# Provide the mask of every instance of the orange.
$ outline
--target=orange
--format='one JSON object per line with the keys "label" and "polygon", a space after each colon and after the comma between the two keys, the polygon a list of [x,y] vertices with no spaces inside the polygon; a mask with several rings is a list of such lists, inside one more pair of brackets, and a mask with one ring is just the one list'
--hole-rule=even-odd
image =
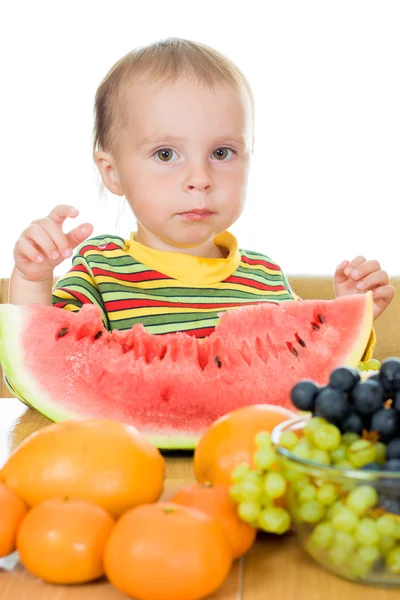
{"label": "orange", "polygon": [[160,503],[149,505],[144,505],[130,510],[121,517],[114,528],[106,546],[104,557],[105,572],[112,584],[121,591],[139,600],[197,600],[207,597],[220,587],[229,573],[232,561],[232,551],[230,541],[224,528],[218,521],[195,509],[171,503]]}
{"label": "orange", "polygon": [[287,409],[274,405],[253,405],[241,408],[223,416],[212,424],[199,441],[194,454],[194,469],[196,480],[200,483],[210,482],[214,484],[220,483],[231,484],[231,473],[235,466],[241,463],[246,463],[253,466],[253,456],[256,450],[255,435],[261,431],[272,432],[275,426],[288,419],[297,416]]}
{"label": "orange", "polygon": [[112,421],[96,419],[89,419],[81,421],[68,421],[47,426],[31,435],[22,442],[10,456],[2,471],[2,475],[7,486],[17,491],[29,506],[33,506],[46,499],[53,497],[90,500],[101,506],[112,515],[117,517],[133,506],[156,501],[162,493],[165,469],[165,461],[158,449],[154,446],[133,427]]}
{"label": "orange", "polygon": [[4,483],[0,482],[0,557],[6,556],[16,549],[16,536],[18,528],[27,510],[27,506],[16,492],[10,489],[8,489]]}
{"label": "orange", "polygon": [[237,505],[229,498],[229,486],[222,484],[216,484],[218,485],[193,483],[179,490],[173,497],[171,501],[175,503],[191,507],[202,511],[220,521],[226,530],[231,542],[234,560],[249,550],[255,541],[256,533],[256,529],[245,523],[240,519],[237,513]]}
{"label": "orange", "polygon": [[17,535],[17,546],[23,566],[35,576],[51,583],[68,584],[87,582],[103,576],[103,555],[105,545],[114,524],[112,517],[100,507],[91,502],[75,500],[50,499],[39,504],[30,510],[23,520]]}

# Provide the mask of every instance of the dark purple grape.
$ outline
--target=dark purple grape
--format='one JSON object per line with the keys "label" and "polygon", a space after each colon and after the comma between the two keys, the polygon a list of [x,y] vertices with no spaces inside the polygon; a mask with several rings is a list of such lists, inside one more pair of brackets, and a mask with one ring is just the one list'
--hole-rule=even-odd
{"label": "dark purple grape", "polygon": [[371,424],[371,431],[376,431],[379,435],[379,440],[387,443],[398,436],[400,429],[400,413],[392,408],[387,409],[383,408],[375,413],[372,417]]}
{"label": "dark purple grape", "polygon": [[360,376],[359,372],[355,369],[348,367],[338,367],[331,372],[329,383],[329,387],[336,389],[343,392],[350,392],[360,380]]}
{"label": "dark purple grape", "polygon": [[400,496],[399,498],[388,496],[382,496],[379,503],[379,506],[382,506],[385,510],[386,511],[393,514],[400,515]]}
{"label": "dark purple grape", "polygon": [[392,388],[394,392],[399,392],[400,390],[400,370],[399,370],[395,372],[392,383]]}
{"label": "dark purple grape", "polygon": [[380,370],[380,378],[383,386],[385,390],[388,394],[392,394],[394,380],[398,371],[400,371],[400,359],[396,357],[391,357],[393,358],[388,358],[383,361]]}
{"label": "dark purple grape", "polygon": [[352,393],[353,404],[358,412],[363,415],[371,415],[378,411],[382,407],[384,399],[384,393],[383,389],[378,382],[369,380],[363,382],[359,382],[355,387]]}
{"label": "dark purple grape", "polygon": [[361,416],[355,411],[351,411],[343,420],[340,425],[340,429],[342,433],[350,432],[355,433],[361,435],[364,428],[364,422]]}
{"label": "dark purple grape", "polygon": [[368,377],[368,381],[377,381],[379,384],[381,380],[380,377],[380,373],[378,372],[373,375]]}
{"label": "dark purple grape", "polygon": [[291,391],[291,398],[292,402],[297,409],[303,411],[312,412],[314,411],[315,399],[320,389],[320,388],[314,381],[305,379],[296,384]]}
{"label": "dark purple grape", "polygon": [[[392,458],[394,459],[388,460],[382,465],[382,470],[387,471],[394,472],[398,472],[400,475],[400,459]],[[400,481],[399,479],[399,483],[400,485]]]}
{"label": "dark purple grape", "polygon": [[386,455],[388,460],[396,459],[400,459],[400,437],[396,437],[398,438],[392,440],[388,443],[386,451]]}
{"label": "dark purple grape", "polygon": [[317,415],[323,417],[328,421],[336,424],[341,422],[345,417],[349,410],[349,404],[346,394],[337,389],[334,389],[329,386],[322,389],[318,394],[315,401],[315,411]]}
{"label": "dark purple grape", "polygon": [[395,393],[393,400],[393,408],[400,412],[400,391],[399,391]]}
{"label": "dark purple grape", "polygon": [[381,466],[377,463],[371,462],[361,467],[361,470],[372,471],[379,471],[381,470]]}

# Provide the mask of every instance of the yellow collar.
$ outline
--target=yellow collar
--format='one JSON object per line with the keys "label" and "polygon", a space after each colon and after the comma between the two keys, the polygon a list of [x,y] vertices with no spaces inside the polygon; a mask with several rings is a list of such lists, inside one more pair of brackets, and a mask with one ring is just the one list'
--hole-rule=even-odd
{"label": "yellow collar", "polygon": [[236,238],[230,232],[226,231],[215,237],[214,243],[228,251],[228,256],[224,258],[211,258],[199,257],[177,252],[160,251],[143,245],[135,241],[135,233],[131,233],[130,240],[126,240],[126,250],[128,254],[149,268],[162,273],[172,278],[197,287],[205,286],[223,281],[235,272],[239,265],[241,259]]}

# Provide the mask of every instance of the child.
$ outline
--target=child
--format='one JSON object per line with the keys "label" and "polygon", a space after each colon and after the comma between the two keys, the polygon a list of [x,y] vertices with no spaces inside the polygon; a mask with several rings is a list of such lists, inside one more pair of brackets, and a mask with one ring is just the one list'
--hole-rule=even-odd
{"label": "child", "polygon": [[[14,248],[15,267],[10,281],[10,302],[16,304],[42,303],[76,311],[86,302],[100,306],[106,329],[127,329],[140,322],[152,333],[183,331],[199,337],[210,335],[222,311],[247,304],[296,300],[284,274],[274,261],[258,252],[239,250],[237,241],[227,230],[238,218],[243,210],[253,144],[254,105],[251,89],[243,74],[231,61],[207,46],[182,39],[171,38],[131,52],[114,65],[98,88],[95,102],[94,159],[106,187],[114,194],[125,196],[137,220],[137,230],[128,241],[114,235],[101,235],[87,240],[94,228],[87,222],[66,234],[61,230],[65,219],[77,217],[78,211],[70,206],[56,206],[47,217],[36,220],[25,229]],[[372,290],[375,318],[388,306],[395,291],[377,261],[358,256],[351,261],[343,261],[334,273],[335,296]],[[52,292],[53,270],[78,247],[71,270],[60,279]]]}

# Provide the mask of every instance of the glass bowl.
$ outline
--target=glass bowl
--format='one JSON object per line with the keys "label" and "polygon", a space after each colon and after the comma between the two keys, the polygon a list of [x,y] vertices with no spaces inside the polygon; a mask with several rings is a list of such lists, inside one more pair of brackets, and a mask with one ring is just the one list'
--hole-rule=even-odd
{"label": "glass bowl", "polygon": [[345,469],[300,458],[279,444],[282,434],[289,431],[304,438],[304,429],[311,417],[305,416],[281,423],[272,433],[272,440],[277,450],[280,465],[289,483],[286,496],[287,507],[291,514],[299,541],[306,551],[323,567],[337,575],[359,583],[396,588],[400,588],[400,472],[369,471],[360,469]]}

